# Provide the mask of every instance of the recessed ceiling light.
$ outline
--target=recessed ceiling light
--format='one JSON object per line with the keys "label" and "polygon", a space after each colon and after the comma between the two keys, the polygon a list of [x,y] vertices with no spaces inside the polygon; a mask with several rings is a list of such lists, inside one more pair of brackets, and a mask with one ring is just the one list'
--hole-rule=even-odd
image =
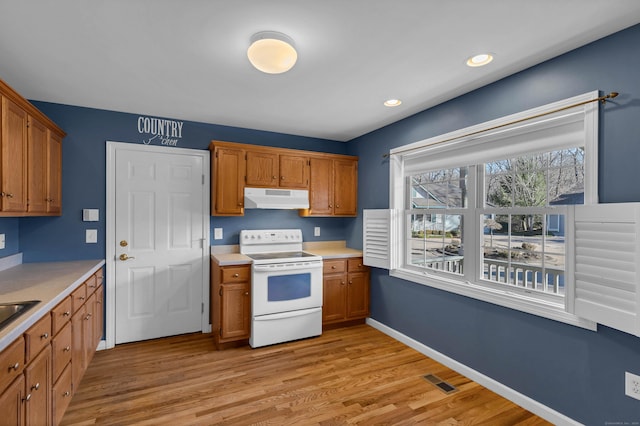
{"label": "recessed ceiling light", "polygon": [[479,54],[469,58],[466,62],[467,65],[471,67],[478,67],[483,66],[489,63],[493,60],[493,56],[491,54],[487,53],[482,53],[484,54]]}
{"label": "recessed ceiling light", "polygon": [[390,107],[394,107],[399,106],[402,102],[401,100],[397,99],[389,99],[384,102],[384,104],[385,106]]}
{"label": "recessed ceiling light", "polygon": [[291,69],[295,64],[297,60],[297,53],[292,39],[284,34],[272,31],[266,31],[255,34],[251,39],[251,44],[246,52],[249,60],[254,67],[263,72],[271,74],[278,74],[283,73]]}

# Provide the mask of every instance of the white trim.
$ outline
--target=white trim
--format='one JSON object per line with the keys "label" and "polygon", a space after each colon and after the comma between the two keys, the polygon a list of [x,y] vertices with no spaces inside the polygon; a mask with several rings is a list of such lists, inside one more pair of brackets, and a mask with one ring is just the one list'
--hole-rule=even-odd
{"label": "white trim", "polygon": [[580,426],[580,423],[545,405],[483,374],[476,370],[461,363],[390,327],[371,318],[367,318],[366,323],[372,327],[410,347],[428,357],[465,376],[477,383],[546,420],[556,425],[565,426]]}
{"label": "white trim", "polygon": [[[115,347],[115,326],[116,322],[115,291],[115,263],[116,259],[115,244],[115,192],[115,156],[117,150],[189,155],[197,156],[202,158],[204,175],[203,182],[203,233],[205,238],[202,244],[203,278],[202,291],[204,307],[209,307],[209,287],[210,231],[210,155],[208,151],[194,149],[158,146],[110,141],[106,141],[106,255],[105,259],[106,273],[106,294],[105,308],[106,314],[105,327],[106,327],[104,344],[99,345],[104,349],[109,349]],[[211,332],[209,309],[203,309],[201,325],[203,334]]]}

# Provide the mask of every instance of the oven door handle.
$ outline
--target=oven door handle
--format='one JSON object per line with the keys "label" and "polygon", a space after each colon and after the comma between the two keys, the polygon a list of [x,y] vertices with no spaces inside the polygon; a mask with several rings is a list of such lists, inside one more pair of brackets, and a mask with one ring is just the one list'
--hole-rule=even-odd
{"label": "oven door handle", "polygon": [[256,264],[253,265],[253,270],[257,272],[273,272],[294,270],[305,269],[322,269],[322,262],[305,262],[303,263],[284,264],[285,266],[264,265]]}
{"label": "oven door handle", "polygon": [[314,308],[295,311],[292,311],[280,313],[270,314],[259,316],[253,318],[254,321],[266,321],[282,319],[290,318],[300,316],[308,315],[314,313],[321,312],[323,308],[319,307],[318,308]]}

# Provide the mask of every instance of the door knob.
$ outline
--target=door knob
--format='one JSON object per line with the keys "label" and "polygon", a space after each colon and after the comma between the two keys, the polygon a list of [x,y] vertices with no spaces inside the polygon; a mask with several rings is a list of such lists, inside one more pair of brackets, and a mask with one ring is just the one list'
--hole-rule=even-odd
{"label": "door knob", "polygon": [[130,257],[125,253],[124,253],[120,255],[119,258],[121,261],[125,261],[131,259],[135,259],[135,257]]}

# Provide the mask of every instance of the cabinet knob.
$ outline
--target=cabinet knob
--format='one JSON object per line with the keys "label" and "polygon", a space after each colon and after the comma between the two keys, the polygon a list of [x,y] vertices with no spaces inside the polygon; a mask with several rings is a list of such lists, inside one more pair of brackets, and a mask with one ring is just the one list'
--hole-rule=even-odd
{"label": "cabinet knob", "polygon": [[245,292],[244,295],[247,296],[249,295],[249,292]]}
{"label": "cabinet knob", "polygon": [[337,266],[333,265],[332,264],[331,269],[336,269],[336,267]]}
{"label": "cabinet knob", "polygon": [[350,286],[352,283],[352,281],[349,281]]}
{"label": "cabinet knob", "polygon": [[273,175],[275,176],[272,176],[273,181],[274,180],[277,179],[277,176]]}
{"label": "cabinet knob", "polygon": [[338,204],[337,203],[336,208],[340,208],[340,205]]}
{"label": "cabinet knob", "polygon": [[68,391],[64,392],[62,396],[65,397],[67,397],[71,394],[69,393],[71,392]]}
{"label": "cabinet knob", "polygon": [[242,207],[243,205],[243,203],[242,202],[238,202],[238,206]]}
{"label": "cabinet knob", "polygon": [[47,339],[49,336],[49,334],[45,332],[45,333],[40,336],[42,340],[43,339]]}
{"label": "cabinet knob", "polygon": [[329,204],[329,208],[332,208],[333,207],[332,204]]}
{"label": "cabinet knob", "polygon": [[62,315],[66,317],[70,316],[71,312],[70,314],[70,311],[65,311]]}
{"label": "cabinet knob", "polygon": [[281,180],[285,180],[285,177],[283,176],[281,176]]}
{"label": "cabinet knob", "polygon": [[66,346],[63,350],[63,352],[69,352],[71,350],[70,346]]}
{"label": "cabinet knob", "polygon": [[341,285],[344,285],[346,283],[343,281],[341,281]]}
{"label": "cabinet knob", "polygon": [[233,276],[234,278],[238,278],[239,276],[239,274],[238,273],[234,273]]}
{"label": "cabinet knob", "polygon": [[19,369],[20,365],[17,361],[15,364],[9,367],[9,370],[14,369],[12,370],[17,371]]}
{"label": "cabinet knob", "polygon": [[31,398],[31,394],[29,394],[21,401],[25,402],[29,402]]}
{"label": "cabinet knob", "polygon": [[41,384],[37,383],[36,384],[31,386],[31,391],[32,391],[36,390],[35,391],[39,390],[40,385]]}
{"label": "cabinet knob", "polygon": [[12,198],[15,196],[11,193],[7,193],[4,195],[8,198]]}

